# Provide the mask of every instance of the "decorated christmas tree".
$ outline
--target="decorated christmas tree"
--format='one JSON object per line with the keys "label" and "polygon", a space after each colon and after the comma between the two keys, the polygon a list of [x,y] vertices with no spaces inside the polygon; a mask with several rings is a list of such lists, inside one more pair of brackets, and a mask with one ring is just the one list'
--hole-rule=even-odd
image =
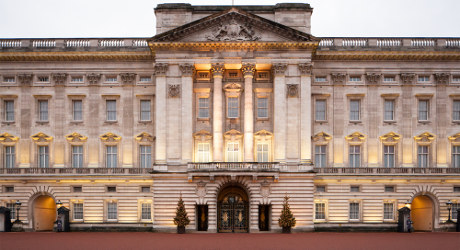
{"label": "decorated christmas tree", "polygon": [[290,232],[290,228],[295,226],[296,222],[295,218],[294,218],[292,213],[288,202],[289,198],[286,193],[284,199],[283,206],[280,217],[278,222],[280,227],[284,228],[283,229],[283,232]]}
{"label": "decorated christmas tree", "polygon": [[174,224],[177,225],[179,234],[180,233],[184,233],[185,231],[185,226],[189,224],[190,222],[189,218],[188,218],[184,203],[181,196],[180,197],[177,206],[176,212],[176,216],[174,218]]}

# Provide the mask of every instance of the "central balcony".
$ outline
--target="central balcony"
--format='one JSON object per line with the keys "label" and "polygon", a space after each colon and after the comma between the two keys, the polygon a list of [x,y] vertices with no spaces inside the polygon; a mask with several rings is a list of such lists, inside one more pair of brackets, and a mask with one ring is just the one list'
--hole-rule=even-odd
{"label": "central balcony", "polygon": [[278,171],[280,170],[280,166],[278,162],[209,162],[205,163],[188,163],[188,171],[191,172],[214,171],[229,171],[248,172],[252,172],[256,171],[261,172]]}

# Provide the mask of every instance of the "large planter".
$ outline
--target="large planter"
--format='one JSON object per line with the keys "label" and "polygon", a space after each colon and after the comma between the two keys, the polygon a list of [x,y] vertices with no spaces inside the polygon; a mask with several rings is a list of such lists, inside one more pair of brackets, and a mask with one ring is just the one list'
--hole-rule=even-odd
{"label": "large planter", "polygon": [[282,227],[282,233],[286,233],[287,234],[291,233],[291,227]]}
{"label": "large planter", "polygon": [[180,234],[185,234],[185,226],[177,226],[177,233]]}

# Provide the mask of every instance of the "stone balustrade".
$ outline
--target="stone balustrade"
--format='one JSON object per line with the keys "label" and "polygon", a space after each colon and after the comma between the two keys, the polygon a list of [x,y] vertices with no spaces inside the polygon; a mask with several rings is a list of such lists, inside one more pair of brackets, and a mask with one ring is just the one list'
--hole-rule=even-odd
{"label": "stone balustrade", "polygon": [[2,168],[0,171],[0,175],[148,175],[154,168]]}
{"label": "stone balustrade", "polygon": [[188,171],[200,171],[204,170],[205,171],[222,170],[229,171],[227,170],[240,171],[247,171],[256,170],[261,171],[265,170],[270,171],[276,171],[280,169],[279,163],[273,162],[211,162],[207,163],[188,163]]}
{"label": "stone balustrade", "polygon": [[398,168],[351,168],[335,167],[330,168],[314,168],[314,171],[319,175],[415,175],[447,175],[460,174],[460,168]]}
{"label": "stone balustrade", "polygon": [[0,49],[5,48],[29,48],[27,47],[36,48],[67,48],[90,47],[148,47],[147,38],[82,38],[69,39],[0,39]]}

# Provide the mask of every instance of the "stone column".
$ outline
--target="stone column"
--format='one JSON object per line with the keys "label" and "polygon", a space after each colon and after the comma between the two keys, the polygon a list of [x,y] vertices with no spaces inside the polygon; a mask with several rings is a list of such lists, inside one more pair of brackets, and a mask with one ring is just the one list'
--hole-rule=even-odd
{"label": "stone column", "polygon": [[179,67],[182,73],[182,100],[181,104],[182,114],[182,163],[185,164],[192,161],[193,151],[193,108],[192,102],[193,98],[193,78],[194,66],[191,64],[180,64]]}
{"label": "stone column", "polygon": [[223,130],[222,132],[223,123],[222,90],[222,81],[224,68],[222,64],[214,64],[211,69],[211,73],[213,74],[214,83],[213,92],[213,161],[218,162],[223,161]]}
{"label": "stone column", "polygon": [[307,63],[299,64],[299,69],[301,76],[300,98],[301,120],[300,124],[301,128],[300,130],[301,152],[301,163],[312,164],[312,146],[311,141],[312,125],[312,121],[311,88],[311,84],[312,64]]}
{"label": "stone column", "polygon": [[253,120],[254,114],[253,115],[254,110],[253,99],[253,80],[255,68],[255,64],[243,64],[242,70],[244,77],[245,84],[244,87],[244,162],[253,162],[254,160],[254,126]]}
{"label": "stone column", "polygon": [[155,164],[166,164],[166,101],[166,88],[167,90],[166,81],[166,73],[168,69],[168,64],[159,63],[155,65],[156,82],[155,105],[155,134],[156,138],[155,155]]}
{"label": "stone column", "polygon": [[286,91],[285,76],[285,72],[287,68],[287,64],[274,64],[273,69],[275,77],[274,78],[274,103],[277,105],[274,105],[274,162],[286,162],[286,118],[287,120],[286,111]]}

